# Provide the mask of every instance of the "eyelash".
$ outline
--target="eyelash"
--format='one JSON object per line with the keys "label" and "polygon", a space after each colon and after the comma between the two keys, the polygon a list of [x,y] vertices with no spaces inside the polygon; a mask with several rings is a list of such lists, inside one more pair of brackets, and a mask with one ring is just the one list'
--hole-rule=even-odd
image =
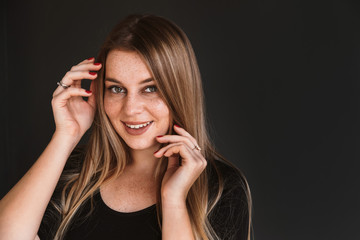
{"label": "eyelash", "polygon": [[[116,94],[123,93],[125,93],[121,91],[124,90],[125,92],[125,88],[117,86],[112,85],[114,86],[109,86],[108,89],[110,92]],[[152,93],[157,92],[157,87],[154,85],[150,85],[152,86],[147,86],[144,88],[144,92],[148,93]],[[150,88],[154,89],[151,91],[147,91],[145,90]],[[116,92],[115,89],[120,89],[120,92]]]}

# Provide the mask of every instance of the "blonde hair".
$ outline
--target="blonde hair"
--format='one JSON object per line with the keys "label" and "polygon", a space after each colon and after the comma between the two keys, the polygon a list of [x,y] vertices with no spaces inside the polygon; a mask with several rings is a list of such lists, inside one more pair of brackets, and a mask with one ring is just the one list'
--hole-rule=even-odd
{"label": "blonde hair", "polygon": [[[108,119],[104,109],[104,88],[105,64],[108,53],[114,49],[137,52],[148,66],[154,78],[160,93],[170,112],[172,123],[180,125],[197,140],[204,156],[208,161],[208,167],[214,167],[217,178],[218,186],[215,194],[209,195],[208,171],[204,171],[192,186],[187,197],[187,206],[191,221],[192,229],[196,239],[219,239],[209,221],[209,216],[221,197],[224,186],[224,179],[215,164],[215,158],[232,165],[218,154],[210,142],[206,128],[202,83],[195,55],[190,42],[184,32],[172,22],[161,17],[150,15],[130,15],[115,27],[104,42],[97,59],[104,67],[98,72],[98,77],[94,82],[94,89],[97,107],[89,141],[85,150],[84,161],[79,172],[70,172],[63,175],[62,180],[66,182],[59,202],[52,202],[61,215],[61,219],[54,239],[62,239],[80,208],[88,201],[92,201],[92,197],[103,183],[121,174],[129,160],[128,147],[118,135]],[[157,209],[159,225],[161,226],[161,204],[160,191],[161,181],[166,169],[167,161],[159,161],[155,174],[158,186],[157,195]],[[249,187],[244,176],[240,174],[242,181],[242,186],[246,196],[247,205],[246,222],[247,239],[250,239],[251,215],[252,202]],[[167,134],[172,134],[171,126]]]}

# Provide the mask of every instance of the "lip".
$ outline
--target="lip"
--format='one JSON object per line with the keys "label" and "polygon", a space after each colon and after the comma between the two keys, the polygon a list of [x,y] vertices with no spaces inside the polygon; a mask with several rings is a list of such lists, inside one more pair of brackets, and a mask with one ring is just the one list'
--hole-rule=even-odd
{"label": "lip", "polygon": [[127,133],[131,135],[140,135],[146,132],[150,127],[151,125],[152,127],[153,122],[152,122],[146,126],[138,129],[132,128],[127,127],[126,124],[132,125],[136,125],[143,124],[148,122],[150,121],[145,121],[147,122],[122,122]]}
{"label": "lip", "polygon": [[137,125],[144,124],[149,122],[151,121],[139,122],[125,122],[121,121],[124,123],[130,125]]}

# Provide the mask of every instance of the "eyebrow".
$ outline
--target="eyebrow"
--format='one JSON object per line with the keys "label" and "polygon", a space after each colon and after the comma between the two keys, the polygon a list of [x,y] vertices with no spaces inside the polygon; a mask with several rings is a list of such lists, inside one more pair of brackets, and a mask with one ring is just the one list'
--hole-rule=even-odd
{"label": "eyebrow", "polygon": [[[120,84],[124,85],[119,80],[111,78],[106,78],[105,81],[108,81]],[[150,78],[146,79],[140,82],[139,84],[143,84],[154,81],[154,80],[153,78]]]}

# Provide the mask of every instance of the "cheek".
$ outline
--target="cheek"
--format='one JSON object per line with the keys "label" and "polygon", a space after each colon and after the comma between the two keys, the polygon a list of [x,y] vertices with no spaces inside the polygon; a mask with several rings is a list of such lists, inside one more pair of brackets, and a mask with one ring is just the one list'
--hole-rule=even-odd
{"label": "cheek", "polygon": [[106,97],[106,96],[105,94],[104,101],[104,108],[106,113],[109,118],[110,118],[114,115],[116,114],[116,109],[118,109],[118,104],[116,104],[116,100],[115,102],[112,98]]}
{"label": "cheek", "polygon": [[151,107],[154,113],[158,118],[163,120],[169,122],[169,116],[170,112],[169,109],[163,100],[157,100],[152,102]]}

